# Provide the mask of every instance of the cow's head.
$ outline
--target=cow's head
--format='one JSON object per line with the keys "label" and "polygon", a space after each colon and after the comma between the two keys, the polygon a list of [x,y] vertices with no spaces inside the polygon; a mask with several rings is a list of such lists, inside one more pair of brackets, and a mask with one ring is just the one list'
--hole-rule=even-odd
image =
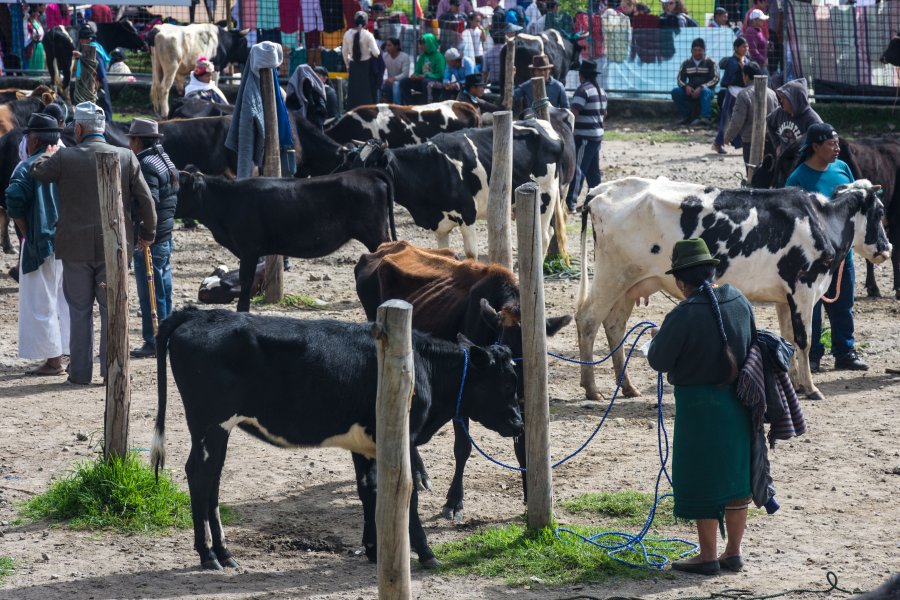
{"label": "cow's head", "polygon": [[900,68],[900,31],[890,41],[881,58],[881,62],[895,66]]}
{"label": "cow's head", "polygon": [[890,257],[892,249],[891,245],[887,238],[883,224],[885,212],[883,204],[879,198],[882,187],[878,185],[872,185],[870,181],[862,179],[850,184],[838,187],[833,197],[835,202],[848,201],[857,209],[855,214],[851,217],[855,228],[853,243],[853,248],[865,258],[876,264],[883,262]]}
{"label": "cow's head", "polygon": [[112,41],[114,46],[137,51],[148,51],[148,45],[137,30],[131,21],[123,17],[115,23],[115,35]]}
{"label": "cow's head", "polygon": [[524,428],[518,393],[517,377],[510,349],[503,346],[480,347],[475,345],[463,335],[459,334],[458,339],[460,346],[469,351],[468,368],[464,387],[460,412],[463,417],[470,418],[505,437],[522,435]]}
{"label": "cow's head", "polygon": [[223,27],[219,27],[218,46],[216,57],[218,61],[222,63],[222,68],[230,63],[245,64],[249,57],[250,48],[247,42],[247,35],[250,29],[236,30],[228,30]]}
{"label": "cow's head", "polygon": [[192,165],[188,165],[185,169],[179,172],[176,212],[174,218],[199,218],[202,205],[202,192],[205,187],[205,182],[204,175],[197,168]]}

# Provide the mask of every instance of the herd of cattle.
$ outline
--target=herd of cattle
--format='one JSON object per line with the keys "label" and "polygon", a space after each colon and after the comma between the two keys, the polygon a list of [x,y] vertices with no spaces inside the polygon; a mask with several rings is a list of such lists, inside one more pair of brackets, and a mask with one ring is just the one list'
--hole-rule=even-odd
{"label": "herd of cattle", "polygon": [[[219,481],[230,431],[236,426],[274,445],[338,447],[351,451],[364,515],[363,540],[368,558],[375,560],[375,345],[367,326],[331,321],[298,320],[246,315],[261,256],[276,254],[307,259],[329,255],[353,238],[368,248],[354,269],[358,296],[370,321],[381,302],[398,297],[413,305],[415,370],[410,430],[415,487],[410,505],[410,540],[424,566],[436,564],[417,513],[417,489],[432,487],[416,447],[427,442],[442,425],[454,420],[456,468],[443,511],[448,518],[461,518],[463,507],[463,471],[472,446],[464,430],[470,418],[515,441],[515,455],[524,465],[522,363],[510,360],[523,352],[518,286],[511,270],[478,262],[474,222],[485,217],[492,166],[492,131],[470,105],[451,101],[423,107],[365,106],[350,112],[323,132],[296,114],[292,121],[299,166],[294,177],[232,179],[237,158],[223,146],[231,115],[161,121],[162,144],[181,173],[176,217],[197,219],[209,228],[215,240],[240,259],[238,313],[220,311],[180,310],[161,324],[158,340],[159,407],[152,452],[153,464],[163,464],[168,359],[185,408],[192,446],[186,468],[192,503],[196,550],[205,569],[237,565],[225,544],[218,509]],[[680,295],[666,271],[675,241],[701,236],[719,259],[719,279],[737,284],[751,300],[776,302],[782,334],[800,348],[792,376],[810,398],[822,398],[811,378],[807,356],[812,306],[825,291],[838,264],[851,248],[875,264],[886,260],[900,237],[900,138],[888,136],[842,142],[841,153],[859,180],[828,201],[798,189],[724,189],[633,176],[590,189],[582,208],[581,275],[575,314],[581,359],[592,360],[595,334],[602,323],[611,348],[620,341],[635,302],[661,290]],[[535,180],[540,190],[544,251],[550,242],[552,209],[564,198],[575,169],[572,113],[553,109],[549,121],[531,118],[514,122],[513,185]],[[18,146],[27,116],[55,99],[46,87],[29,96],[11,95],[0,108],[0,185],[4,190],[18,160]],[[426,250],[397,240],[393,204],[404,206],[417,225],[436,233],[439,250]],[[795,154],[788,153],[760,168],[753,185],[767,188],[794,164]],[[450,231],[461,229],[467,259],[459,260],[448,248]],[[583,365],[580,382],[589,398],[599,397],[591,367]],[[127,148],[125,129],[113,122],[106,133],[110,143]],[[593,226],[594,280],[588,281],[587,221]],[[553,336],[573,318],[563,315],[547,319],[546,333]],[[151,43],[169,48],[168,30],[160,28]],[[900,261],[894,256],[894,286],[900,299]],[[622,383],[625,396],[639,395],[625,373]],[[624,368],[622,350],[613,356],[617,373]],[[4,222],[3,249],[13,251]],[[75,143],[70,127],[62,135],[67,146]],[[181,61],[174,44],[167,61]]]}

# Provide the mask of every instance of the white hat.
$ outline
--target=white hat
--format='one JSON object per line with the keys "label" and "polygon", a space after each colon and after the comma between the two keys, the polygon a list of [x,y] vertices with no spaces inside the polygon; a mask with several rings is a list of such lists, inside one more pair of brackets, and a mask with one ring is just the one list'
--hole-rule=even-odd
{"label": "white hat", "polygon": [[765,14],[762,10],[758,9],[753,9],[748,16],[748,20],[751,21],[755,19],[765,20],[769,20],[770,17]]}
{"label": "white hat", "polygon": [[444,54],[445,61],[452,61],[457,60],[461,58],[460,52],[455,48],[450,47]]}
{"label": "white hat", "polygon": [[83,102],[75,106],[74,120],[83,122],[90,121],[98,121],[103,122],[105,119],[105,114],[102,108],[91,102]]}

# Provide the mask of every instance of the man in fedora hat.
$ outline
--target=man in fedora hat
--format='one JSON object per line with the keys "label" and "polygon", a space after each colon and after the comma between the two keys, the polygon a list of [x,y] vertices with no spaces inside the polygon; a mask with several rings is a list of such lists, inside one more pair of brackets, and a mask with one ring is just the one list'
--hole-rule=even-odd
{"label": "man in fedora hat", "polygon": [[[569,100],[566,94],[564,84],[552,77],[553,66],[546,54],[536,54],[529,66],[533,77],[544,77],[547,98],[552,106],[559,108],[570,108]],[[532,107],[533,99],[531,81],[527,80],[515,88],[513,99],[513,106],[517,113]]]}
{"label": "man in fedora hat", "polygon": [[456,100],[468,103],[478,108],[480,112],[492,112],[504,110],[503,107],[498,106],[483,99],[485,89],[485,85],[480,74],[475,73],[467,75],[462,89],[456,99]]}
{"label": "man in fedora hat", "polygon": [[58,213],[55,185],[35,181],[30,173],[31,164],[49,147],[58,143],[60,128],[55,118],[47,114],[35,113],[29,118],[25,134],[27,158],[16,167],[6,191],[7,211],[22,233],[19,284],[19,326],[18,349],[20,358],[46,361],[29,374],[49,376],[63,374],[62,355],[69,353],[69,315],[62,289],[63,271],[61,262],[55,256],[55,242]]}
{"label": "man in fedora hat", "polygon": [[92,377],[94,352],[93,309],[95,301],[99,306],[101,323],[100,352],[100,375],[106,377],[106,336],[107,324],[106,289],[100,285],[106,281],[106,269],[100,212],[96,154],[101,151],[117,153],[120,166],[122,201],[128,246],[136,243],[133,222],[140,225],[140,243],[148,246],[153,243],[156,227],[156,215],[152,198],[136,157],[129,149],[116,147],[105,142],[105,112],[94,103],[85,102],[75,106],[74,131],[77,146],[58,150],[52,145],[31,164],[31,174],[36,180],[57,185],[59,215],[55,244],[56,254],[63,262],[63,288],[68,305],[71,324],[69,382],[75,385],[89,385]]}
{"label": "man in fedora hat", "polygon": [[[172,235],[177,198],[177,188],[178,176],[176,168],[161,146],[157,122],[149,119],[136,118],[132,123],[128,134],[130,147],[140,163],[140,169],[152,196],[157,217],[155,239],[150,248],[157,316],[160,322],[171,315],[173,309],[172,294],[172,274],[170,261],[172,249]],[[134,269],[141,309],[143,346],[130,351],[133,358],[147,358],[156,356],[156,347],[151,315],[151,303],[150,290],[147,279],[147,268],[142,246],[134,252]]]}

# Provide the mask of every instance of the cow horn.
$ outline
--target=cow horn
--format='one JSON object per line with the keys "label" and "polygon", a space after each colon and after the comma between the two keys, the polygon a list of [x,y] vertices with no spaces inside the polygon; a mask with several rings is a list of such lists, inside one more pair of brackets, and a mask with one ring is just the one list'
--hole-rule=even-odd
{"label": "cow horn", "polygon": [[879,184],[876,184],[871,186],[871,188],[874,193],[883,189],[883,186]]}
{"label": "cow horn", "polygon": [[250,31],[250,29],[242,29],[238,32],[240,36],[247,36],[247,35]]}

